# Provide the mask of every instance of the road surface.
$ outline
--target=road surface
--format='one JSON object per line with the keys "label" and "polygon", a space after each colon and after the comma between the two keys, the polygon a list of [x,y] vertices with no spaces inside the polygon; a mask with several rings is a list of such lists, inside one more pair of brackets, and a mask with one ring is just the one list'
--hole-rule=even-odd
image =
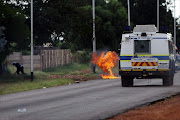
{"label": "road surface", "polygon": [[127,88],[125,87],[121,87],[121,81],[116,79],[114,80],[95,80],[69,85],[64,86],[41,89],[18,93],[5,95],[0,96],[0,120],[100,120],[105,119],[123,112],[135,107],[141,106],[142,105],[146,105],[151,102],[166,97],[173,95],[180,91],[180,72],[175,73],[175,81],[174,86],[166,87],[162,86],[162,79],[142,80],[135,80],[135,86]]}

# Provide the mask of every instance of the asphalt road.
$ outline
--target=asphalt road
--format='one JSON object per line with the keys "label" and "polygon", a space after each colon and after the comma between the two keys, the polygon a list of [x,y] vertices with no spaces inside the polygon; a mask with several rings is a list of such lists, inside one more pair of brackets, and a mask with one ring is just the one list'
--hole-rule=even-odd
{"label": "asphalt road", "polygon": [[123,112],[135,107],[141,106],[142,105],[146,105],[151,102],[166,97],[173,95],[180,91],[180,72],[177,72],[175,76],[175,82],[174,86],[166,87],[162,86],[162,79],[142,80],[135,80],[135,86],[127,88],[126,87],[122,88],[120,80],[96,80],[84,82],[77,84],[41,89],[18,93],[5,95],[0,96],[0,120],[100,120],[105,119]]}

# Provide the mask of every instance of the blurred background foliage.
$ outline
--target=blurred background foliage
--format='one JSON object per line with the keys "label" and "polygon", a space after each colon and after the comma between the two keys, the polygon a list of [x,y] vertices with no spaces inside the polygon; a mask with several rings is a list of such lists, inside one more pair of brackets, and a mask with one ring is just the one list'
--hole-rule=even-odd
{"label": "blurred background foliage", "polygon": [[[84,51],[81,55],[85,55],[87,59],[89,54],[85,52],[91,52],[92,48],[92,0],[34,0],[34,42],[35,46],[41,46],[45,43],[52,43],[56,47],[63,49],[71,49],[74,53],[78,50]],[[24,53],[28,54],[30,47],[30,0],[0,0],[0,27],[6,28],[0,34],[1,38],[5,39],[7,42],[4,47],[3,51],[0,51],[0,63],[2,63],[6,56],[10,53],[14,51],[25,51]],[[95,0],[96,4],[96,29],[97,49],[102,49],[106,48],[117,51],[117,47],[121,40],[121,36],[122,32],[126,29],[127,23],[127,1],[117,0]],[[140,24],[156,24],[156,8],[156,0],[130,0],[131,14],[131,31],[135,25]],[[167,28],[169,32],[173,33],[173,19],[172,12],[167,6],[171,4],[170,2],[166,2],[166,0],[160,0],[160,28],[165,27]],[[180,49],[180,30],[177,28],[177,45]]]}

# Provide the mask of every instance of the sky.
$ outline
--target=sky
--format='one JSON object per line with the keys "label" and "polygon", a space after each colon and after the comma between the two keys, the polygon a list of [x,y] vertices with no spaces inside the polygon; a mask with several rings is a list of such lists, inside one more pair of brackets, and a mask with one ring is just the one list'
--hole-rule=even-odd
{"label": "sky", "polygon": [[[175,18],[180,17],[180,0],[175,0],[175,8],[176,6],[175,11],[176,9],[175,13],[175,17],[177,17]],[[171,7],[168,7],[174,12],[174,8],[172,6],[174,6],[174,0],[171,0],[172,3]],[[174,17],[174,13],[173,14]],[[167,0],[167,1],[168,1],[169,0]]]}
{"label": "sky", "polygon": [[[178,18],[179,18],[177,22],[180,24],[180,0],[175,0],[175,17]],[[165,0],[167,1],[171,1],[173,3],[167,7],[169,8],[167,9],[171,9],[173,13],[172,13],[174,17],[174,0]]]}
{"label": "sky", "polygon": [[175,15],[177,17],[175,18],[180,17],[180,0],[175,0],[175,4],[176,8],[175,11],[176,9],[175,13],[176,11]]}

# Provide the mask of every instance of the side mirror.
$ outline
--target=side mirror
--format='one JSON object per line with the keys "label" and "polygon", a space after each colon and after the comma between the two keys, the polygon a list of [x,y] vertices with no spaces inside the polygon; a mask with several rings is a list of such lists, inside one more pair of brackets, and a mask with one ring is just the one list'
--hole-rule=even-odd
{"label": "side mirror", "polygon": [[121,48],[121,44],[122,43],[118,44],[118,49],[120,52]]}

